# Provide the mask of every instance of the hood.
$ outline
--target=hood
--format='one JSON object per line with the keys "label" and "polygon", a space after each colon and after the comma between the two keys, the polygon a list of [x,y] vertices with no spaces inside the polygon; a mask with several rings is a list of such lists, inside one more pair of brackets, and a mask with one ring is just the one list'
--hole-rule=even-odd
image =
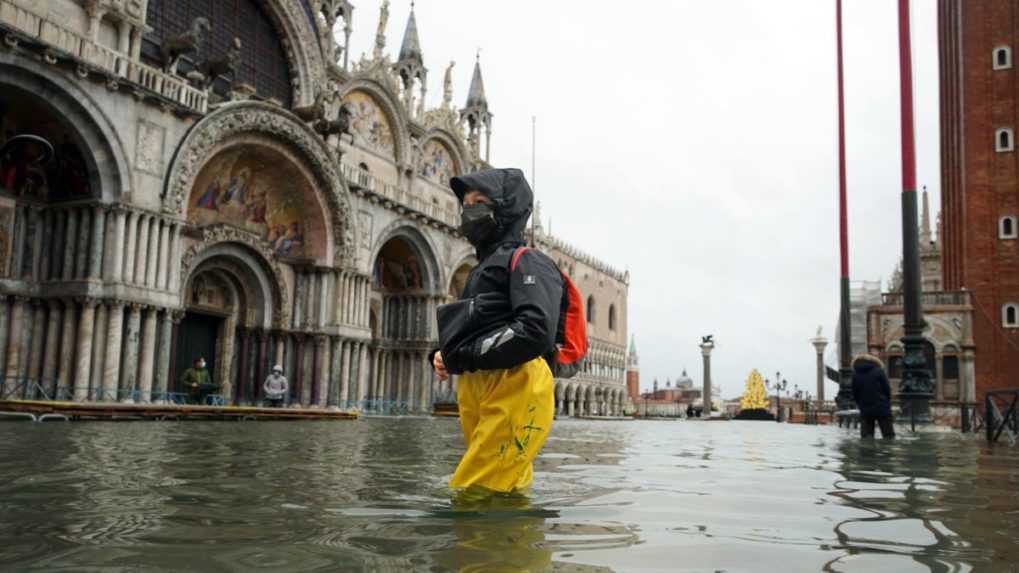
{"label": "hood", "polygon": [[480,171],[452,178],[449,183],[461,204],[466,193],[472,190],[479,191],[493,201],[496,219],[500,225],[500,234],[488,244],[479,247],[479,256],[490,252],[501,243],[524,243],[524,232],[529,217],[532,211],[533,193],[521,170],[514,168],[481,170]]}
{"label": "hood", "polygon": [[853,369],[857,371],[864,372],[877,368],[883,368],[883,364],[879,357],[869,354],[861,354],[854,358],[852,365]]}

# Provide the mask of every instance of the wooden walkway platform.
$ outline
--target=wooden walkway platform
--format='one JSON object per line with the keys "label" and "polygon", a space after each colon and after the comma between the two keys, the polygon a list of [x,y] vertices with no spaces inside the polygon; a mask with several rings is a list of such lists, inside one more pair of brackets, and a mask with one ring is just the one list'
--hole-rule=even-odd
{"label": "wooden walkway platform", "polygon": [[4,400],[0,404],[0,412],[31,414],[37,418],[47,415],[47,419],[58,419],[63,416],[71,420],[96,420],[119,421],[142,420],[356,420],[359,413],[319,408],[272,408],[233,406],[209,406],[164,404],[127,404],[94,402],[88,403],[56,401]]}

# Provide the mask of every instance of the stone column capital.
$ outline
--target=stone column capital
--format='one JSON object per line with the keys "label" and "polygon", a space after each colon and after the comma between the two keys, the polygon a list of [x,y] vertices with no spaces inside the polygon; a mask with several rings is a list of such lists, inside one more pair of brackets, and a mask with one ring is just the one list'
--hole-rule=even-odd
{"label": "stone column capital", "polygon": [[94,308],[100,304],[100,299],[95,297],[83,296],[81,297],[75,297],[75,301],[84,308]]}
{"label": "stone column capital", "polygon": [[185,316],[186,312],[183,310],[168,310],[169,314],[173,324],[178,325],[181,323]]}

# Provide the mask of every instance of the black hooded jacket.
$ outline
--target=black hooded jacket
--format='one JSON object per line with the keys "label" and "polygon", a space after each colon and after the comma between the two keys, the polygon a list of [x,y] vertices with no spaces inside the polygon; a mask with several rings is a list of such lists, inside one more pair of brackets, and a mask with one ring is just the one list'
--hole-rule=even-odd
{"label": "black hooded jacket", "polygon": [[858,406],[861,416],[878,418],[891,416],[891,388],[884,370],[881,365],[869,359],[857,359],[853,364],[852,391],[854,399]]}
{"label": "black hooded jacket", "polygon": [[535,249],[528,249],[522,253],[514,270],[510,271],[511,261],[518,248],[525,246],[524,230],[532,208],[533,194],[520,169],[491,169],[453,178],[449,183],[461,202],[468,191],[477,190],[492,200],[499,229],[494,240],[476,246],[479,263],[469,275],[459,301],[439,308],[438,317],[442,355],[447,370],[453,374],[478,370],[509,369],[550,353],[555,347],[564,283],[558,268],[546,255]]}

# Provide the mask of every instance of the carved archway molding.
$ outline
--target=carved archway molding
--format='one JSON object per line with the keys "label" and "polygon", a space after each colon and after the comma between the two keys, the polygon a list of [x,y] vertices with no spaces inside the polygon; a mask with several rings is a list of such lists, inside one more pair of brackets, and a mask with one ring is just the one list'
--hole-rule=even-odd
{"label": "carved archway molding", "polygon": [[[432,128],[421,137],[421,148],[424,149],[424,146],[431,140],[436,140],[442,143],[451,153],[455,167],[455,175],[462,175],[468,172],[469,163],[466,158],[469,157],[466,147],[462,140],[445,129],[437,128]],[[419,169],[421,165],[415,165],[415,169]]]}
{"label": "carved archway molding", "polygon": [[338,94],[341,100],[352,92],[361,91],[368,94],[381,109],[386,116],[394,133],[394,161],[401,173],[409,161],[410,132],[409,128],[410,120],[400,100],[386,84],[382,83],[375,77],[358,74],[351,81],[341,85]]}
{"label": "carved archway molding", "polygon": [[338,161],[324,141],[307,126],[290,113],[273,105],[252,101],[245,101],[225,105],[196,124],[179,146],[167,179],[162,211],[186,220],[187,201],[202,168],[212,159],[214,150],[235,138],[247,135],[267,135],[295,150],[297,156],[306,161],[326,199],[334,238],[333,265],[353,268],[356,262],[355,235],[355,220],[349,190],[338,168]]}
{"label": "carved archway molding", "polygon": [[409,243],[423,264],[427,271],[429,286],[428,293],[442,295],[449,290],[438,291],[440,286],[449,283],[438,260],[437,251],[434,244],[426,234],[422,232],[406,219],[400,218],[390,224],[378,234],[378,239],[373,246],[368,262],[369,275],[371,274],[376,261],[384,246],[393,239],[401,239]]}
{"label": "carved archway molding", "polygon": [[[201,228],[201,239],[188,248],[181,260],[180,276],[186,286],[196,268],[205,260],[204,256],[215,246],[227,244],[240,245],[257,255],[255,258],[272,281],[272,292],[267,293],[272,299],[272,328],[281,329],[288,328],[290,324],[289,299],[287,285],[283,277],[282,268],[276,260],[269,244],[256,235],[225,224],[218,224]],[[188,288],[181,288],[181,296],[187,297]]]}

